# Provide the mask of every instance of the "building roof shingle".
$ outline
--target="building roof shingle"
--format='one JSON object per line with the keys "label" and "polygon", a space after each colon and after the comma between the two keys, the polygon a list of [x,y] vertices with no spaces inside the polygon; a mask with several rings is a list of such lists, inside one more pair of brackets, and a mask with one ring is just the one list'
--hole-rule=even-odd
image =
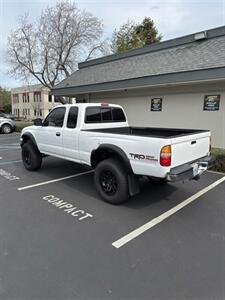
{"label": "building roof shingle", "polygon": [[[123,54],[121,59],[120,55],[114,55],[84,63],[79,65],[80,69],[64,80],[53,89],[53,93],[60,89],[82,87],[87,86],[86,92],[90,92],[91,90],[88,86],[117,82],[139,78],[152,77],[162,75],[212,69],[225,67],[225,27],[219,27],[216,32],[214,28],[210,31],[206,32],[208,37],[203,40],[195,40],[193,35],[177,39],[173,44],[173,46],[168,46],[172,43],[170,41],[162,42],[157,45],[158,49],[154,51],[154,46],[150,46],[143,48],[143,52],[136,54],[132,55],[132,51]],[[212,34],[213,29],[216,34]],[[161,50],[160,48],[160,44],[162,44]],[[168,47],[165,46],[167,42]]]}

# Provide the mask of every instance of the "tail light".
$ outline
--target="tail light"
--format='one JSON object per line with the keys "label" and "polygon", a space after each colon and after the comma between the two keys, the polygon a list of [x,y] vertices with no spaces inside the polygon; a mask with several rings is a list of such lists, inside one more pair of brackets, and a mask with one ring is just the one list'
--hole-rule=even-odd
{"label": "tail light", "polygon": [[171,145],[166,145],[168,146],[164,146],[161,150],[160,155],[160,165],[163,166],[167,167],[171,165]]}

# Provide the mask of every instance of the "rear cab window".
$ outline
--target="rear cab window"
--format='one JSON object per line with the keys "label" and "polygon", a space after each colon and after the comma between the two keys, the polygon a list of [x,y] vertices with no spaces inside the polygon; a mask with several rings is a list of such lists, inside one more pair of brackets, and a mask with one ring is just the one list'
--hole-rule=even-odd
{"label": "rear cab window", "polygon": [[86,109],[85,122],[86,124],[91,123],[104,123],[111,122],[109,123],[116,122],[126,122],[126,118],[122,109],[121,108],[113,107],[103,107],[97,106],[99,107],[87,107]]}

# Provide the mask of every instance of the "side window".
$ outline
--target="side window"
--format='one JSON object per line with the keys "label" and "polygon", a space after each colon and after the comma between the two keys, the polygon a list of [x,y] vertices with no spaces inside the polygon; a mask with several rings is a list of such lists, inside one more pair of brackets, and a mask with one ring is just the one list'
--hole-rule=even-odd
{"label": "side window", "polygon": [[64,117],[66,108],[62,107],[58,108],[57,108],[51,111],[45,120],[43,126],[49,126],[58,127],[62,127],[63,125]]}
{"label": "side window", "polygon": [[100,107],[91,107],[86,109],[86,118],[85,123],[100,123],[101,121],[101,116]]}
{"label": "side window", "polygon": [[118,122],[125,122],[126,120],[125,116],[122,109],[118,108],[114,108],[116,107],[112,108],[113,121]]}
{"label": "side window", "polygon": [[78,107],[71,107],[69,111],[67,122],[67,128],[76,128],[78,115]]}

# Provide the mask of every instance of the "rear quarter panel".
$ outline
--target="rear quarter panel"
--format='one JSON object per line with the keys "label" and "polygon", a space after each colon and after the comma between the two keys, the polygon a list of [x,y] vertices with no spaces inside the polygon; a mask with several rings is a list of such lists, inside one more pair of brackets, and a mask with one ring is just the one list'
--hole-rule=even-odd
{"label": "rear quarter panel", "polygon": [[129,160],[134,174],[141,175],[153,176],[158,177],[165,177],[170,168],[166,167],[161,167],[159,162],[160,158],[160,150],[164,145],[170,144],[170,140],[157,138],[145,137],[112,134],[108,134],[88,131],[80,131],[79,141],[80,157],[81,162],[90,165],[90,158],[92,150],[96,149],[102,144],[111,144],[117,146],[122,149],[125,154]]}

